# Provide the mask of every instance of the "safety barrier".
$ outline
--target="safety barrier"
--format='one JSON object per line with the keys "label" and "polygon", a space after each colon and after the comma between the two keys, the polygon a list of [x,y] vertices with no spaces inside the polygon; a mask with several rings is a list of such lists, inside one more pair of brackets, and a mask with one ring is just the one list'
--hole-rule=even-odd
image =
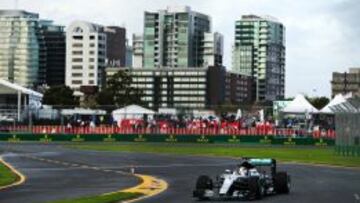
{"label": "safety barrier", "polygon": [[185,135],[163,134],[85,134],[40,134],[18,133],[4,133],[0,135],[0,141],[16,142],[27,141],[52,142],[56,141],[79,142],[91,141],[96,142],[153,142],[176,143],[213,143],[244,144],[249,143],[247,144],[282,145],[292,146],[299,145],[309,145],[322,147],[323,146],[332,146],[336,143],[333,139],[325,138],[299,137],[264,136],[262,135],[255,136],[251,135],[219,135],[215,136],[211,135]]}
{"label": "safety barrier", "polygon": [[109,126],[87,127],[74,127],[68,128],[64,126],[50,126],[34,126],[30,127],[26,126],[4,126],[0,127],[0,131],[6,131],[12,133],[23,133],[46,134],[116,134],[158,134],[189,135],[249,135],[256,136],[260,135],[273,136],[284,136],[286,137],[303,136],[311,137],[319,139],[322,138],[328,138],[335,139],[335,130],[319,131],[314,131],[310,132],[302,130],[286,129],[277,129],[267,128],[269,129],[255,128],[243,129],[223,128],[219,129],[215,128],[138,128],[140,129],[132,128],[120,128],[116,126]]}

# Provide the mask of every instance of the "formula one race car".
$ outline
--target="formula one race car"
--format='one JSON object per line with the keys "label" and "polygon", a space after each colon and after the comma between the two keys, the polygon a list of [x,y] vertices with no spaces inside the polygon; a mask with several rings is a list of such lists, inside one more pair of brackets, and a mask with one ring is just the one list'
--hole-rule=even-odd
{"label": "formula one race car", "polygon": [[209,176],[203,175],[199,176],[196,183],[196,187],[192,196],[200,200],[221,199],[247,199],[251,200],[256,199],[260,199],[267,195],[274,194],[288,194],[290,191],[290,176],[285,172],[277,172],[276,165],[276,160],[272,159],[242,158],[240,163],[236,169],[232,171],[231,170],[227,170],[213,181]]}

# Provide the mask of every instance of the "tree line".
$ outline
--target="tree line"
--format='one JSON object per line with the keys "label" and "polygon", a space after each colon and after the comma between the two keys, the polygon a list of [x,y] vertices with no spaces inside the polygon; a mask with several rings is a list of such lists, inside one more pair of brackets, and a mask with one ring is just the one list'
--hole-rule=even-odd
{"label": "tree line", "polygon": [[119,71],[112,76],[106,81],[106,85],[99,91],[93,94],[84,94],[84,98],[81,102],[78,97],[74,96],[74,91],[69,87],[64,85],[54,86],[51,87],[45,91],[43,99],[43,103],[49,105],[61,107],[75,107],[79,106],[87,108],[94,108],[98,106],[109,106],[120,107],[132,104],[144,105],[144,103],[141,99],[142,95],[142,91],[138,89],[131,86],[132,80],[131,76],[127,72],[123,71]]}

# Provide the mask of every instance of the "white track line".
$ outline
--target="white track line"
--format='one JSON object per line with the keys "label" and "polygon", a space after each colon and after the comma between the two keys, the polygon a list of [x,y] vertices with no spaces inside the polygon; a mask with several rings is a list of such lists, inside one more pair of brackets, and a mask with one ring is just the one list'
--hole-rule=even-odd
{"label": "white track line", "polygon": [[82,164],[71,163],[69,162],[61,161],[50,159],[42,158],[34,156],[24,156],[31,159],[40,161],[54,164],[67,166],[79,168],[88,169],[97,171],[101,171],[107,173],[115,173],[125,175],[133,175],[128,172],[118,170],[118,171],[113,170],[99,167],[95,166],[91,166]]}
{"label": "white track line", "polygon": [[180,164],[176,164],[160,165],[129,165],[118,167],[108,167],[106,168],[115,169],[125,169],[133,167],[138,168],[170,168],[177,167],[175,168],[184,167],[208,167],[225,166],[229,166],[234,165],[230,163],[218,164],[188,164],[178,163]]}

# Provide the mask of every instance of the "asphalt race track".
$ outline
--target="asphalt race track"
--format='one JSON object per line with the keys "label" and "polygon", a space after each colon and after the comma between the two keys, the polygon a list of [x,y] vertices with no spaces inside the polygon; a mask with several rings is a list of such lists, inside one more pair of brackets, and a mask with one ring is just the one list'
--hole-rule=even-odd
{"label": "asphalt race track", "polygon": [[[129,172],[131,167],[136,167],[136,172],[161,178],[168,182],[169,188],[164,193],[141,201],[141,203],[181,203],[196,202],[191,195],[197,176],[203,174],[216,175],[223,172],[225,168],[233,168],[237,161],[233,159],[191,156],[161,155],[138,153],[83,151],[64,148],[60,145],[52,144],[20,144],[0,143],[0,152],[5,160],[27,176],[26,182],[20,186],[0,191],[0,202],[13,203],[39,203],[59,199],[77,197],[87,195],[105,193],[136,185],[139,180],[122,172]],[[290,194],[267,197],[259,202],[275,202],[279,203],[296,202],[300,203],[309,202],[324,202],[328,203],[337,202],[346,203],[351,202],[360,203],[360,170],[290,164],[279,165],[279,167],[289,172],[292,177],[293,187]]]}

